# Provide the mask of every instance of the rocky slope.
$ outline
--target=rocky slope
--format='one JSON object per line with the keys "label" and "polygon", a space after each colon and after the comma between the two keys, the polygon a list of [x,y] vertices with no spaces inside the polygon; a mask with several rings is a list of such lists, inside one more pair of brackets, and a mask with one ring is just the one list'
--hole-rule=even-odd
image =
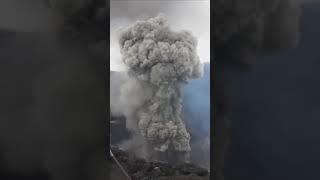
{"label": "rocky slope", "polygon": [[[173,179],[178,180],[176,179],[187,180],[209,180],[209,172],[205,169],[197,166],[193,164],[184,163],[175,165],[162,162],[146,162],[144,159],[138,158],[123,151],[117,148],[112,147],[112,151],[117,160],[118,160],[125,170],[133,180],[168,180]],[[111,169],[110,180],[114,180],[127,179],[124,174],[114,161],[111,165]]]}

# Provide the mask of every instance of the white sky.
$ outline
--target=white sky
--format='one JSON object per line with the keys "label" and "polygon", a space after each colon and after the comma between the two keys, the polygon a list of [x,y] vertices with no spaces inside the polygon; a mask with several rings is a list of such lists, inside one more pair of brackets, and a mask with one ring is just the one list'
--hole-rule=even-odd
{"label": "white sky", "polygon": [[165,13],[168,18],[170,26],[174,30],[182,30],[182,29],[191,31],[198,39],[198,54],[202,62],[210,62],[210,0],[199,0],[195,1],[187,0],[168,1],[160,0],[159,1],[153,0],[149,0],[137,1],[133,0],[129,1],[121,0],[117,1],[111,1],[110,6],[110,28],[110,70],[117,71],[125,70],[125,66],[122,64],[120,50],[118,44],[117,33],[121,27],[125,27],[139,19],[146,19],[158,15],[160,12]]}

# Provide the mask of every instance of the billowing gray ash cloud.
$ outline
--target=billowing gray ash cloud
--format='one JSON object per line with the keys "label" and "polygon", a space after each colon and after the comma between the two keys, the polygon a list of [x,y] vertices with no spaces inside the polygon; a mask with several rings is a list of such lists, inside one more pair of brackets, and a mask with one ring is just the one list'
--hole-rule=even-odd
{"label": "billowing gray ash cloud", "polygon": [[[170,30],[169,25],[164,14],[160,14],[156,17],[145,21],[139,21],[121,31],[119,40],[123,62],[128,66],[128,76],[135,81],[134,86],[139,86],[142,91],[146,92],[144,100],[134,113],[136,116],[129,120],[137,123],[137,128],[154,151],[166,152],[169,148],[177,152],[191,152],[190,143],[190,136],[181,117],[182,103],[182,86],[188,79],[201,77],[202,73],[202,66],[196,52],[197,40],[191,33],[186,31],[176,32]],[[125,88],[132,88],[132,85]]]}

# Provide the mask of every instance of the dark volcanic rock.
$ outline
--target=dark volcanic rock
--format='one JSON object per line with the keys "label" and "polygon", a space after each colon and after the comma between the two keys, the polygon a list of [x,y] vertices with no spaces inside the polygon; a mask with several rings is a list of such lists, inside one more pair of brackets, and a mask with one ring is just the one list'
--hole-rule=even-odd
{"label": "dark volcanic rock", "polygon": [[130,133],[126,128],[126,121],[125,117],[110,117],[110,125],[111,133],[110,131],[111,140],[111,144],[115,144],[119,143],[124,140],[129,139],[130,135]]}
{"label": "dark volcanic rock", "polygon": [[[154,161],[152,162],[148,162],[143,159],[130,155],[123,151],[115,147],[112,147],[112,151],[114,155],[124,168],[130,176],[131,176],[132,180],[167,180],[172,179],[177,180],[175,179],[188,180],[209,180],[209,173],[207,170],[197,166],[193,164],[186,163],[180,164],[169,164],[165,162]],[[113,167],[116,168],[111,170],[118,171],[121,169],[118,167],[119,170],[115,170],[118,168],[115,166]],[[110,176],[111,180],[119,178]],[[125,179],[125,176],[122,177]]]}

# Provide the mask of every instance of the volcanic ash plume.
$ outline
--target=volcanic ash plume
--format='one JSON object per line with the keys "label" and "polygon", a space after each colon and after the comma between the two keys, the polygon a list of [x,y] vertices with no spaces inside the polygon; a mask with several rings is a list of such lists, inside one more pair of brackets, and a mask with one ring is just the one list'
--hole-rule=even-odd
{"label": "volcanic ash plume", "polygon": [[173,151],[182,152],[187,152],[191,151],[189,142],[190,136],[181,117],[182,103],[182,86],[188,79],[201,77],[202,73],[202,67],[196,50],[197,44],[197,39],[190,33],[186,31],[176,32],[169,29],[167,21],[163,13],[156,17],[145,21],[138,21],[129,27],[121,31],[119,40],[123,62],[128,68],[128,75],[136,81],[143,90],[151,94],[150,98],[145,101],[135,112],[135,117],[138,129],[143,136],[155,151],[166,152],[170,146]]}

